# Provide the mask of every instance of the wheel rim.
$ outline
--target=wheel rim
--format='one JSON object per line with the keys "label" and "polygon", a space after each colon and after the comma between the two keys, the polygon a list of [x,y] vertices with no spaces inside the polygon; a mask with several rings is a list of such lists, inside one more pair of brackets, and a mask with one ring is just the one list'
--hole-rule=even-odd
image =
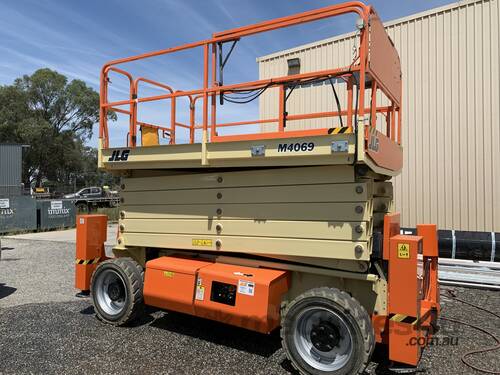
{"label": "wheel rim", "polygon": [[294,322],[293,330],[294,334],[294,342],[299,354],[305,362],[315,369],[322,371],[334,371],[342,368],[348,363],[353,353],[352,335],[348,327],[340,316],[330,309],[323,307],[309,307],[300,312]]}
{"label": "wheel rim", "polygon": [[107,315],[116,316],[120,314],[126,307],[127,295],[127,290],[124,279],[122,277],[118,272],[112,269],[105,269],[99,273],[95,281],[94,293],[95,293],[96,300],[99,306]]}

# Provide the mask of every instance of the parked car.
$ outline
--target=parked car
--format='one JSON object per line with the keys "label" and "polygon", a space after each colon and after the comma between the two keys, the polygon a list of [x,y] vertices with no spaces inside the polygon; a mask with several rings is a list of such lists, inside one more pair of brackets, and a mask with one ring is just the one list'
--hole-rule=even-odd
{"label": "parked car", "polygon": [[114,207],[118,206],[120,199],[118,192],[111,190],[106,186],[104,187],[87,187],[82,189],[75,193],[63,195],[65,199],[71,199],[74,203],[78,212],[87,212],[93,209],[103,207]]}

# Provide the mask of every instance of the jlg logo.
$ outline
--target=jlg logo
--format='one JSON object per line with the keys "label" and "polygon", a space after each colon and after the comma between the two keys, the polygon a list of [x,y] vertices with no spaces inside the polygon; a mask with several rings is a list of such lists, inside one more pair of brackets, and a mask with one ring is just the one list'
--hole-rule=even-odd
{"label": "jlg logo", "polygon": [[114,150],[112,154],[108,160],[109,162],[118,161],[124,161],[128,160],[128,155],[129,157],[130,150],[126,149],[122,150]]}

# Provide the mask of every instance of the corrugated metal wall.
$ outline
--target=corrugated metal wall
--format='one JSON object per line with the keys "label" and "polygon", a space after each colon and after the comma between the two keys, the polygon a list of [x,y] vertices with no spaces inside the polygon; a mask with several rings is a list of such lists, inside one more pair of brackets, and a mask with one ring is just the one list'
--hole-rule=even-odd
{"label": "corrugated metal wall", "polygon": [[[402,174],[394,179],[396,208],[402,213],[402,225],[414,227],[418,223],[435,222],[442,229],[481,231],[500,231],[500,79],[499,68],[500,46],[499,34],[500,8],[497,0],[465,1],[386,23],[386,27],[398,50],[402,61],[404,95],[403,112],[403,140],[405,164]],[[351,34],[259,58],[260,79],[287,74],[286,60],[293,57],[301,57],[301,72],[351,64],[355,38]],[[305,113],[335,109],[330,86],[323,85],[319,87],[296,89],[287,103],[288,113]],[[277,117],[278,99],[277,89],[262,95],[260,105],[261,118]],[[326,125],[320,121],[339,121],[331,119],[305,122],[293,125],[301,128]],[[271,124],[263,130],[270,130]]]}
{"label": "corrugated metal wall", "polygon": [[0,195],[6,196],[11,195],[20,195],[22,191],[21,185],[22,179],[22,145],[4,144],[0,144]]}

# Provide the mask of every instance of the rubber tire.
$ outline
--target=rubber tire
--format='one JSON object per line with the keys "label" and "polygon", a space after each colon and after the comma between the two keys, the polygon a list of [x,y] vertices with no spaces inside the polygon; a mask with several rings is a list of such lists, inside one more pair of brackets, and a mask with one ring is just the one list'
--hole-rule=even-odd
{"label": "rubber tire", "polygon": [[[141,315],[144,309],[143,290],[144,270],[136,261],[131,258],[124,257],[107,260],[99,264],[93,274],[91,280],[91,292],[94,309],[98,318],[102,321],[115,326],[120,326],[125,325],[133,321]],[[104,312],[100,307],[93,292],[94,281],[101,271],[111,268],[119,273],[125,281],[127,292],[126,308],[117,316],[112,316]]]}
{"label": "rubber tire", "polygon": [[[370,317],[362,305],[348,294],[335,288],[323,287],[310,290],[300,295],[289,304],[283,311],[281,321],[281,336],[283,349],[294,367],[302,374],[327,375],[361,374],[369,363],[375,345],[374,332]],[[345,322],[351,332],[354,352],[350,359],[343,368],[333,371],[323,371],[315,369],[303,360],[295,347],[294,341],[293,320],[302,309],[313,305],[325,306],[336,312]]]}

